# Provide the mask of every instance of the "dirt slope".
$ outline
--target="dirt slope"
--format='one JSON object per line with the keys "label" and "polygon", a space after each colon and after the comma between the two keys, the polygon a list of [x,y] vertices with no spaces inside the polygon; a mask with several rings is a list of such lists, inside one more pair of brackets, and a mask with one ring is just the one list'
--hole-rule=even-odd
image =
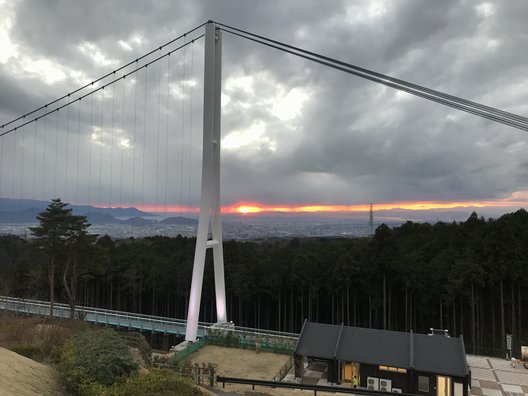
{"label": "dirt slope", "polygon": [[64,393],[57,379],[57,372],[52,368],[32,360],[0,347],[0,395],[20,395],[24,396],[45,395],[62,395]]}

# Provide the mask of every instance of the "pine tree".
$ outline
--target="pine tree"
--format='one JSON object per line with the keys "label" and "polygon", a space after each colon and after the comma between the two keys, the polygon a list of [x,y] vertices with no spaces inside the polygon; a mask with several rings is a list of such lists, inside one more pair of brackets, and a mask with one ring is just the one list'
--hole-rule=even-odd
{"label": "pine tree", "polygon": [[[62,279],[65,290],[69,300],[72,318],[74,314],[75,302],[75,279],[71,279],[68,283],[68,277],[71,261],[74,255],[74,249],[81,244],[91,243],[95,237],[87,234],[87,228],[91,225],[87,223],[86,216],[77,216],[72,214],[72,209],[67,207],[69,203],[62,202],[60,198],[52,199],[46,210],[38,214],[37,219],[40,224],[35,227],[30,227],[31,232],[35,238],[34,242],[40,250],[44,251],[48,258],[48,273],[50,308],[50,316],[54,316],[55,290],[55,277],[56,269],[60,262],[61,258],[66,260]],[[72,276],[75,278],[75,272]]]}

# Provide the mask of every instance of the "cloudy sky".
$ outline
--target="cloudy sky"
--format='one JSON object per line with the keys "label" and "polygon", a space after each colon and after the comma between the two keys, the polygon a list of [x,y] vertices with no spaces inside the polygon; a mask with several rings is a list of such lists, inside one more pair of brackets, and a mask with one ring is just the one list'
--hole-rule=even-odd
{"label": "cloudy sky", "polygon": [[[449,210],[463,206],[499,213],[524,206],[528,195],[527,133],[432,103],[223,33],[222,146],[222,202],[227,211],[232,210],[365,210],[372,201],[376,208],[433,209]],[[527,7],[525,0],[493,1],[444,0],[272,1],[162,1],[0,0],[0,125],[76,89],[211,19],[399,78],[519,114],[528,115]],[[0,197],[48,199],[58,195],[71,202],[107,205],[133,205],[155,210],[196,206],[199,197],[203,87],[203,38],[191,45],[88,97],[0,139]],[[200,35],[202,30],[166,48],[172,50]]]}

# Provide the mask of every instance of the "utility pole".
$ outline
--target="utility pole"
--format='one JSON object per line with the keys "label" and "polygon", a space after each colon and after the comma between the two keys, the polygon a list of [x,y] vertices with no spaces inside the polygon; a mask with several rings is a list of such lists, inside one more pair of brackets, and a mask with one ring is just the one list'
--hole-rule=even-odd
{"label": "utility pole", "polygon": [[[204,102],[203,107],[203,149],[200,211],[194,260],[185,341],[196,342],[206,253],[207,249],[212,249],[214,265],[217,321],[219,323],[227,323],[223,254],[222,233],[220,207],[220,153],[221,131],[221,78],[222,41],[221,32],[211,20],[205,26]],[[212,238],[208,239],[210,227]]]}
{"label": "utility pole", "polygon": [[373,204],[371,203],[370,202],[369,220],[369,234],[372,235],[374,234],[373,214]]}

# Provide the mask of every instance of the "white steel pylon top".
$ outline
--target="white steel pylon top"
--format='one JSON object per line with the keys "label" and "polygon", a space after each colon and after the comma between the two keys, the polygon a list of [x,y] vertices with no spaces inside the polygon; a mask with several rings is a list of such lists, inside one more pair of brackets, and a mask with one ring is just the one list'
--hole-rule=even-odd
{"label": "white steel pylon top", "polygon": [[[221,32],[211,20],[206,24],[205,43],[203,130],[203,147],[201,197],[200,210],[191,287],[185,341],[196,341],[201,298],[206,251],[209,248],[213,249],[217,319],[217,323],[226,323],[226,304],[221,221],[220,210],[220,157],[221,121]],[[209,227],[211,227],[212,239],[208,240]]]}

